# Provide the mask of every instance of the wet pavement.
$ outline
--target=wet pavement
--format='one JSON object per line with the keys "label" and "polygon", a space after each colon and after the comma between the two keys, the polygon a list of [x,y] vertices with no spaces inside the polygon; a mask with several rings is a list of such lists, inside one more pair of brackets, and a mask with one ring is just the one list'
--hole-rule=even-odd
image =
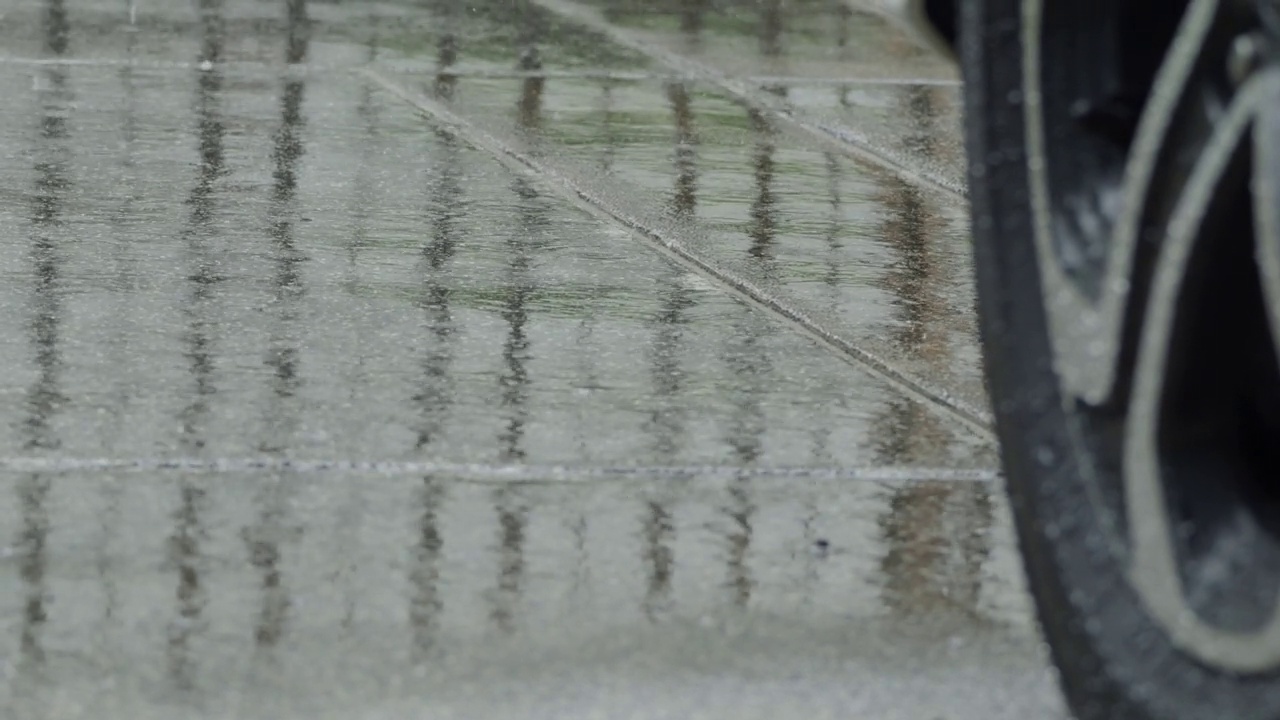
{"label": "wet pavement", "polygon": [[399,2],[10,0],[0,7],[0,231],[10,247],[0,258],[4,377],[0,384],[0,595],[0,716],[19,718],[763,717],[986,718],[1062,717],[1021,584],[982,388],[974,325],[954,74],[847,3],[503,0]]}

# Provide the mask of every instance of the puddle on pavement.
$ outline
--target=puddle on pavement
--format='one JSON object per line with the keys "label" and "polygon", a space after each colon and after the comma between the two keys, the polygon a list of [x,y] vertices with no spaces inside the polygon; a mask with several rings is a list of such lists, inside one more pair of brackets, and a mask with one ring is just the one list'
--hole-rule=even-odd
{"label": "puddle on pavement", "polygon": [[[275,707],[295,718],[335,702],[367,702],[371,708],[414,697],[432,707],[459,701],[457,683],[489,686],[471,705],[491,704],[508,687],[566,680],[568,692],[592,691],[594,672],[624,672],[633,685],[683,683],[735,673],[783,679],[796,672],[820,686],[834,674],[875,675],[877,683],[953,687],[967,682],[1044,683],[1016,662],[1034,658],[1004,509],[982,484],[795,483],[786,479],[683,478],[660,482],[474,484],[438,476],[313,474],[9,474],[0,479],[0,492],[21,502],[0,506],[3,565],[15,574],[13,590],[0,596],[14,638],[1,681],[9,704],[65,692],[87,709],[145,700],[221,717],[241,701],[254,718]],[[932,691],[894,703],[915,713],[939,706],[946,694]],[[963,701],[1003,718],[1016,711],[969,691]],[[855,692],[862,704],[881,705],[892,698]],[[42,712],[21,717],[80,717]]]}
{"label": "puddle on pavement", "polygon": [[878,17],[861,10],[842,0],[549,0],[548,5],[567,2],[595,7],[613,25],[640,32],[643,39],[734,75],[793,75],[827,77],[902,78],[954,78],[954,71],[912,43]]}
{"label": "puddle on pavement", "polygon": [[263,80],[235,74],[55,67],[42,69],[43,90],[6,76],[5,142],[24,149],[10,188],[27,212],[5,216],[5,231],[29,248],[0,264],[4,331],[26,341],[6,346],[7,393],[25,399],[2,412],[17,431],[2,438],[4,453],[53,452],[72,455],[147,456],[164,451],[237,456],[266,451],[321,457],[402,457],[425,454],[461,462],[865,464],[983,465],[992,462],[989,448],[886,385],[848,366],[776,321],[729,299],[619,232],[545,194],[536,184],[444,135],[431,133],[409,109],[353,78]]}
{"label": "puddle on pavement", "polygon": [[960,90],[954,85],[829,83],[805,84],[801,81],[780,88],[788,107],[856,139],[905,167],[941,181],[948,187],[962,188],[966,185]]}
{"label": "puddle on pavement", "polygon": [[[643,55],[614,46],[601,36],[524,0],[453,0],[340,3],[328,2],[236,0],[197,0],[191,3],[123,1],[116,3],[71,4],[19,0],[0,15],[0,54],[8,58],[47,58],[68,53],[80,58],[148,63],[193,63],[202,58],[225,63],[306,63],[323,68],[345,68],[377,58],[404,69],[429,69],[459,60],[471,71],[535,70],[539,68],[643,70],[649,63]],[[307,54],[291,57],[281,37],[306,38]],[[217,55],[209,55],[208,39],[217,38]]]}
{"label": "puddle on pavement", "polygon": [[[0,258],[0,359],[6,366],[0,456],[48,458],[48,472],[0,472],[1,617],[0,704],[13,717],[408,717],[554,717],[670,713],[683,717],[1047,717],[1061,715],[1031,627],[999,487],[985,482],[854,482],[732,470],[758,466],[991,468],[991,443],[650,250],[624,232],[426,122],[407,104],[344,69],[279,70],[280,61],[350,67],[371,62],[531,152],[684,228],[706,249],[879,343],[910,369],[977,378],[958,208],[809,147],[694,82],[433,77],[435,64],[518,69],[524,26],[494,8],[526,8],[543,68],[637,68],[637,59],[528,6],[490,2],[476,20],[453,3],[340,5],[235,1],[136,5],[137,32],[120,32],[127,7],[18,3],[0,21],[7,56],[155,60],[149,64],[0,62],[0,145],[12,159],[0,184],[0,230],[17,250]],[[471,481],[443,474],[229,471],[218,460],[261,456],[477,463]],[[139,459],[189,457],[203,472],[68,470],[76,458]],[[715,465],[718,473],[599,480],[586,468]],[[558,465],[560,481],[500,482],[503,469]],[[415,27],[436,33],[413,46]]]}
{"label": "puddle on pavement", "polygon": [[[622,211],[674,236],[705,258],[788,301],[844,339],[938,385],[976,409],[985,405],[973,313],[970,244],[963,204],[810,144],[762,115],[696,83],[550,78],[545,79],[460,79],[447,86],[450,109],[485,131],[498,136]],[[901,85],[898,98],[915,110],[914,130],[902,134],[902,145],[919,157],[945,155],[932,138],[950,131],[932,129],[946,111],[947,88]],[[428,97],[440,93],[430,82],[398,78]]]}

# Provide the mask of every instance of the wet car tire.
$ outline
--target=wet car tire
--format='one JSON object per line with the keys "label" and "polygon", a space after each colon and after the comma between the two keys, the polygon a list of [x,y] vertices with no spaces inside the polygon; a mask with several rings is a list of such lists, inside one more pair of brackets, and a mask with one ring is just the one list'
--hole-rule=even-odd
{"label": "wet car tire", "polygon": [[1280,368],[1280,180],[1280,83],[1274,5],[1209,0],[1085,3],[1074,0],[959,0],[959,55],[963,71],[975,261],[986,368],[1009,491],[1031,591],[1068,704],[1080,720],[1280,720],[1280,647],[1276,604],[1280,597]]}

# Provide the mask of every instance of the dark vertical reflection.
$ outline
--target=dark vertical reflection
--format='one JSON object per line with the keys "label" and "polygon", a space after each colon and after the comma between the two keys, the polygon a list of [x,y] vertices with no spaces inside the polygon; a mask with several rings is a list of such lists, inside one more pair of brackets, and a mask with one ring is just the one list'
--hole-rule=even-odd
{"label": "dark vertical reflection", "polygon": [[542,199],[526,179],[522,176],[513,180],[512,188],[515,195],[518,220],[516,231],[510,234],[507,241],[508,263],[508,280],[503,292],[502,315],[508,329],[502,352],[504,371],[500,379],[502,392],[501,403],[508,416],[507,423],[499,438],[502,460],[506,462],[524,461],[526,453],[523,442],[526,421],[529,378],[526,366],[530,357],[527,327],[529,317],[528,304],[536,289],[530,274],[534,254],[545,244],[543,240],[549,228]]}
{"label": "dark vertical reflection", "polygon": [[445,499],[445,488],[438,478],[428,476],[423,478],[418,500],[419,512],[416,544],[412,551],[413,562],[410,579],[413,590],[409,611],[409,618],[413,636],[413,646],[416,659],[421,661],[433,646],[436,637],[438,620],[443,604],[439,591],[440,561],[443,548],[443,538],[439,528],[439,511]]}
{"label": "dark vertical reflection", "polygon": [[766,273],[772,273],[776,235],[776,200],[773,190],[774,173],[775,169],[773,156],[776,149],[775,130],[757,109],[751,108],[747,112],[753,130],[756,135],[756,144],[752,162],[756,191],[750,210],[750,219],[747,230],[751,243],[748,252],[752,258],[762,263]]}
{"label": "dark vertical reflection", "polygon": [[[655,324],[655,333],[648,352],[654,405],[646,424],[646,434],[652,438],[652,454],[658,464],[675,464],[682,447],[685,434],[685,412],[680,400],[687,374],[681,364],[684,333],[690,321],[687,313],[695,304],[694,291],[681,282],[681,276],[673,274],[662,289],[662,306]],[[644,554],[649,573],[644,609],[650,619],[656,619],[669,602],[674,558],[672,549],[675,539],[675,529],[667,501],[655,500],[648,501],[643,522],[645,543]]]}
{"label": "dark vertical reflection", "polygon": [[[509,418],[499,437],[501,460],[505,462],[522,462],[525,458],[524,438],[530,380],[526,366],[530,358],[530,345],[528,337],[529,303],[536,289],[530,274],[533,258],[544,245],[549,226],[544,202],[524,176],[513,179],[512,190],[516,197],[517,230],[507,236],[508,276],[501,313],[509,328],[502,349],[504,369],[501,379],[501,406]],[[499,553],[500,569],[496,602],[493,612],[493,620],[503,630],[513,630],[513,613],[520,591],[524,565],[523,552],[526,511],[507,487],[494,493],[500,529]]]}
{"label": "dark vertical reflection", "polygon": [[[882,560],[886,602],[892,609],[905,614],[925,614],[949,610],[976,614],[981,586],[981,568],[989,552],[987,533],[993,517],[988,489],[978,484],[919,483],[901,486],[892,493],[888,510],[880,522],[888,549]],[[892,271],[885,276],[884,285],[898,301],[899,315],[893,339],[905,351],[943,372],[950,361],[949,333],[945,330],[946,300],[938,290],[947,280],[948,266],[937,257],[938,234],[944,229],[920,188],[893,175],[884,176],[880,200],[887,212],[880,234],[899,258]],[[937,415],[920,403],[903,399],[890,403],[876,425],[878,461],[888,464],[909,462],[948,442],[948,430]],[[936,122],[938,113],[930,87],[910,86],[903,91],[902,116],[910,129],[903,139],[904,148],[927,157],[933,154],[940,131]]]}
{"label": "dark vertical reflection", "polygon": [[834,30],[836,43],[841,58],[847,57],[850,44],[853,15],[853,10],[845,0],[831,0],[832,10],[834,17]]}
{"label": "dark vertical reflection", "polygon": [[646,505],[646,512],[643,524],[645,546],[644,551],[644,559],[648,569],[648,579],[643,608],[647,617],[656,621],[669,604],[670,600],[674,559],[673,546],[675,539],[675,528],[668,503],[657,500],[650,500]]}
{"label": "dark vertical reflection", "polygon": [[[761,401],[774,371],[761,344],[770,329],[768,323],[755,312],[740,310],[731,325],[731,337],[725,353],[725,361],[734,383],[730,391],[734,412],[730,421],[728,441],[734,462],[742,466],[750,466],[756,463],[763,453],[763,438],[767,425]],[[747,561],[753,534],[752,521],[756,508],[750,496],[749,479],[741,475],[730,485],[728,503],[724,511],[729,523],[727,537],[727,561],[733,600],[736,605],[744,607],[748,604],[754,585]]]}
{"label": "dark vertical reflection", "polygon": [[[190,400],[179,413],[180,443],[184,455],[197,455],[206,447],[205,425],[215,390],[216,347],[212,332],[217,322],[210,319],[210,305],[220,279],[216,262],[207,245],[216,235],[214,224],[216,181],[225,174],[223,141],[225,130],[219,108],[222,79],[220,63],[224,32],[221,0],[201,0],[199,7],[202,30],[202,46],[198,66],[211,68],[197,71],[194,104],[199,156],[197,178],[187,197],[189,215],[184,234],[190,266],[187,277],[189,289],[182,309],[187,325],[182,337],[183,351],[192,380]],[[191,689],[194,675],[189,648],[191,637],[198,631],[207,597],[201,581],[203,526],[201,509],[206,491],[196,476],[185,476],[179,479],[179,503],[174,515],[174,528],[168,542],[170,563],[179,574],[175,596],[178,615],[172,624],[167,647],[168,671],[173,682],[181,689]]]}
{"label": "dark vertical reflection", "polygon": [[[544,35],[544,17],[530,0],[515,0],[516,48],[518,52],[517,70],[533,73],[542,69],[542,62],[538,44]],[[517,123],[522,130],[530,132],[538,130],[541,122],[541,100],[545,79],[539,73],[525,78],[521,85],[521,93],[517,108],[518,112]]]}
{"label": "dark vertical reflection", "polygon": [[[845,231],[844,212],[844,203],[842,195],[843,166],[832,152],[825,152],[824,156],[827,179],[828,214],[824,243],[826,247],[825,270],[822,279],[830,299],[829,312],[838,312],[842,302],[844,291],[841,273],[845,262],[843,236]],[[839,408],[840,387],[848,379],[844,372],[828,372],[825,376],[827,395],[835,401],[824,408],[825,420],[809,422],[811,429],[813,462],[818,466],[831,466],[836,463],[831,450],[831,438],[836,425],[831,418]]]}
{"label": "dark vertical reflection", "polygon": [[307,0],[285,0],[286,8],[286,26],[287,38],[286,61],[291,64],[304,62],[308,51],[310,29],[307,11]]}
{"label": "dark vertical reflection", "polygon": [[672,208],[675,215],[689,220],[694,216],[697,200],[697,146],[698,140],[694,127],[690,96],[684,83],[678,82],[667,85],[667,95],[672,108],[675,128],[675,156],[676,180],[672,203]]}
{"label": "dark vertical reflection", "polygon": [[528,134],[534,135],[541,125],[541,110],[542,96],[545,80],[542,76],[525,77],[521,84],[521,93],[517,106],[518,113],[517,118],[518,128]]}
{"label": "dark vertical reflection", "polygon": [[655,324],[655,333],[649,350],[650,372],[657,404],[646,424],[646,431],[652,438],[652,451],[657,463],[671,463],[682,447],[684,435],[684,412],[679,403],[686,375],[680,361],[685,331],[690,322],[688,311],[695,306],[694,291],[682,282],[680,276],[672,275],[662,288],[661,309]]}
{"label": "dark vertical reflection", "polygon": [[[295,234],[297,176],[299,162],[304,153],[302,107],[305,90],[305,74],[289,74],[282,84],[280,108],[281,122],[272,140],[273,182],[269,208],[268,236],[274,261],[272,302],[276,323],[264,362],[271,371],[269,417],[260,450],[273,453],[286,451],[297,420],[295,398],[300,386],[298,324],[299,305],[305,293],[301,275],[302,254],[297,248]],[[261,603],[253,632],[256,644],[262,648],[273,648],[284,634],[290,603],[288,590],[281,565],[287,507],[285,489],[289,477],[275,477],[265,481],[259,495],[260,514],[256,525],[246,530],[250,561],[261,576]],[[290,65],[306,62],[310,31],[305,0],[286,0],[286,60]]]}
{"label": "dark vertical reflection", "polygon": [[[28,336],[37,370],[36,378],[26,394],[22,432],[25,450],[56,451],[62,443],[52,422],[66,400],[62,392],[62,299],[63,249],[58,247],[63,227],[64,200],[70,189],[69,169],[70,151],[67,117],[72,100],[66,68],[50,65],[37,78],[41,107],[33,155],[35,159],[31,214],[30,256],[33,282]],[[42,665],[45,655],[42,636],[47,617],[47,543],[50,521],[47,505],[51,479],[34,473],[24,478],[17,488],[23,528],[16,544],[19,573],[24,585],[25,599],[20,625],[20,651],[23,665]],[[60,56],[68,51],[69,22],[62,0],[47,0],[44,17],[44,50],[47,55]]]}
{"label": "dark vertical reflection", "polygon": [[[744,466],[755,464],[763,452],[762,441],[766,425],[761,404],[762,394],[768,386],[773,369],[761,344],[765,335],[771,331],[768,325],[756,312],[739,312],[731,325],[731,333],[724,357],[734,382],[731,399],[734,409],[728,440],[735,462]],[[757,138],[752,162],[756,193],[751,206],[747,232],[751,242],[748,252],[752,259],[760,263],[763,274],[770,277],[775,273],[774,246],[776,241],[775,200],[772,187],[774,176],[775,131],[763,115],[753,108],[748,108],[748,118]],[[725,511],[730,523],[728,535],[728,563],[734,602],[740,606],[747,606],[754,585],[747,562],[752,536],[752,518],[756,509],[750,497],[748,478],[738,477],[729,490],[729,503]]]}
{"label": "dark vertical reflection", "polygon": [[828,180],[829,215],[824,240],[827,251],[826,271],[823,278],[823,282],[830,292],[834,309],[835,304],[840,302],[841,289],[840,285],[843,256],[843,236],[845,231],[844,214],[844,206],[841,189],[843,181],[843,166],[832,152],[825,152],[824,157]]}
{"label": "dark vertical reflection", "polygon": [[700,36],[705,24],[705,16],[710,4],[710,0],[679,0],[680,29],[689,39],[695,39]]}
{"label": "dark vertical reflection", "polygon": [[[662,306],[655,325],[655,333],[648,353],[655,405],[646,424],[646,433],[652,437],[652,453],[657,463],[674,463],[682,447],[685,430],[685,414],[680,401],[686,375],[680,361],[685,330],[689,323],[688,312],[695,304],[694,291],[683,282],[680,274],[672,274],[662,288]],[[643,610],[651,620],[656,620],[670,602],[674,557],[675,528],[668,502],[656,499],[648,501],[643,522],[645,564],[649,567],[648,585]],[[674,162],[676,171],[675,187],[671,200],[672,214],[690,220],[696,211],[697,176],[696,149],[697,142],[689,93],[682,82],[667,84],[667,94],[672,109],[675,132]]]}
{"label": "dark vertical reflection", "polygon": [[[423,361],[423,379],[414,399],[420,410],[420,422],[417,431],[416,450],[431,449],[448,423],[447,412],[453,400],[453,378],[450,372],[457,330],[451,307],[452,293],[449,266],[457,247],[458,224],[464,212],[461,187],[460,147],[455,136],[441,132],[436,135],[439,154],[432,173],[435,180],[430,192],[427,223],[430,228],[430,239],[423,249],[423,283],[418,305],[423,310],[430,347]],[[512,373],[524,373],[518,355],[523,349],[523,325],[513,331],[522,335],[513,341],[504,357]]]}
{"label": "dark vertical reflection", "polygon": [[452,70],[458,59],[459,47],[458,27],[464,7],[462,0],[435,0],[431,6],[433,13],[437,15],[442,29],[437,41],[436,72],[433,89],[436,97],[449,101],[454,98],[458,77]]}
{"label": "dark vertical reflection", "polygon": [[[452,366],[457,329],[451,309],[450,263],[457,247],[458,222],[464,213],[461,180],[461,153],[457,137],[440,131],[436,136],[436,146],[439,150],[432,174],[434,181],[430,190],[428,204],[430,239],[423,249],[423,287],[419,304],[424,312],[430,348],[423,361],[421,389],[413,396],[421,414],[416,447],[420,451],[435,451],[440,435],[448,423],[448,412],[453,400]],[[438,527],[439,509],[445,498],[444,488],[438,477],[426,476],[421,490],[418,534],[411,579],[414,591],[410,609],[410,619],[414,635],[414,647],[419,659],[431,648],[437,630],[436,622],[443,605],[438,590],[440,559],[444,541]]]}
{"label": "dark vertical reflection", "polygon": [[782,38],[784,16],[782,9],[782,0],[758,0],[760,9],[759,26],[759,41],[761,53],[768,57],[776,57],[782,53]]}
{"label": "dark vertical reflection", "polygon": [[515,618],[522,588],[525,568],[524,547],[527,524],[527,509],[521,500],[511,488],[502,488],[495,492],[495,504],[497,508],[499,537],[498,551],[499,571],[497,590],[491,616],[496,626],[504,632],[512,632],[515,628]]}
{"label": "dark vertical reflection", "polygon": [[[139,185],[140,176],[137,159],[139,106],[136,78],[137,71],[130,61],[118,68],[123,105],[121,121],[122,157],[120,162],[122,194],[120,206],[113,221],[119,234],[115,239],[115,289],[118,300],[115,311],[122,325],[132,327],[134,306],[132,291],[136,286],[138,274],[130,226],[138,222],[137,203],[145,196]],[[99,515],[101,534],[98,544],[96,570],[102,586],[104,601],[102,634],[106,636],[114,635],[112,626],[118,607],[118,579],[114,570],[112,555],[115,537],[125,525],[121,519],[121,484],[109,478],[100,484],[103,510]],[[128,332],[122,332],[108,341],[114,353],[110,363],[120,380],[116,385],[117,393],[112,411],[115,435],[112,444],[129,428],[129,413],[134,399],[134,390],[123,371],[133,363]],[[132,62],[136,54],[137,32],[125,32],[126,58]]]}
{"label": "dark vertical reflection", "polygon": [[56,56],[62,56],[66,54],[69,47],[70,23],[64,0],[46,0],[45,4],[44,25],[44,49],[46,53]]}
{"label": "dark vertical reflection", "polygon": [[617,149],[617,139],[614,124],[615,115],[613,89],[613,81],[606,78],[601,85],[602,92],[601,109],[603,146],[601,150],[600,168],[606,173],[612,172]]}

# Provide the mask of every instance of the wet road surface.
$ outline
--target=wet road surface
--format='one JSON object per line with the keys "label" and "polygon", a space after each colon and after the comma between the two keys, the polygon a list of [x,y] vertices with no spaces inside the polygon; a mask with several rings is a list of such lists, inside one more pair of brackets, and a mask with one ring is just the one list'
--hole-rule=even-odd
{"label": "wet road surface", "polygon": [[0,330],[4,332],[0,417],[0,715],[17,718],[748,717],[1013,718],[1062,716],[1023,595],[983,397],[972,312],[954,77],[872,17],[835,2],[743,3],[510,0],[357,3],[243,0],[92,2],[12,0],[0,7],[0,235]]}

